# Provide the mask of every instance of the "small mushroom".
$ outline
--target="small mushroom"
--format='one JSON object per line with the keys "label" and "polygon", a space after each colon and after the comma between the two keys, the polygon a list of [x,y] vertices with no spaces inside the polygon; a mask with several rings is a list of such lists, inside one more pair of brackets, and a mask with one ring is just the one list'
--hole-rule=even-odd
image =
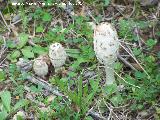
{"label": "small mushroom", "polygon": [[102,65],[103,63],[105,67],[106,77],[106,85],[113,84],[115,80],[114,73],[114,64],[117,58],[117,53],[119,48],[119,44],[118,37],[117,33],[114,27],[109,23],[105,22],[106,23],[102,23],[96,26],[94,30],[94,50],[97,58]]}
{"label": "small mushroom", "polygon": [[24,112],[23,111],[19,111],[13,116],[13,120],[19,120],[21,118],[22,119],[26,119],[26,116]]}
{"label": "small mushroom", "polygon": [[32,68],[33,62],[25,59],[23,58],[19,58],[19,60],[16,64],[18,69],[22,71],[26,71],[27,72],[31,70]]}
{"label": "small mushroom", "polygon": [[45,78],[45,77],[48,73],[48,65],[46,60],[48,59],[46,58],[42,55],[37,58],[35,60],[33,64],[33,69],[36,75],[38,75],[40,77]]}
{"label": "small mushroom", "polygon": [[54,44],[50,45],[49,50],[49,57],[51,62],[55,69],[55,72],[59,70],[65,63],[67,56],[66,52],[63,46],[59,43],[52,43]]}

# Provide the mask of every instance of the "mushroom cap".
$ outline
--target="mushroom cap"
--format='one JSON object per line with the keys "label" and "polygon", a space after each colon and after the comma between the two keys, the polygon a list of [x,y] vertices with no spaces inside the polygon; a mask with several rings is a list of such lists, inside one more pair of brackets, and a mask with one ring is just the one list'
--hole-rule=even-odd
{"label": "mushroom cap", "polygon": [[49,57],[52,64],[55,68],[61,67],[63,64],[64,66],[67,56],[66,52],[63,46],[59,43],[52,43],[54,44],[50,45],[49,50]]}
{"label": "mushroom cap", "polygon": [[26,117],[26,116],[24,112],[23,111],[19,111],[13,116],[13,120],[18,120],[18,116],[21,116],[24,120]]}
{"label": "mushroom cap", "polygon": [[36,75],[41,76],[39,77],[43,77],[47,75],[48,73],[48,66],[46,62],[46,61],[43,60],[41,56],[36,59],[35,60],[33,64],[33,69]]}
{"label": "mushroom cap", "polygon": [[109,65],[115,62],[117,58],[117,53],[119,48],[119,44],[118,37],[116,30],[110,23],[104,22],[106,23],[102,23],[96,26],[94,30],[94,49],[96,56],[100,63],[105,65]]}

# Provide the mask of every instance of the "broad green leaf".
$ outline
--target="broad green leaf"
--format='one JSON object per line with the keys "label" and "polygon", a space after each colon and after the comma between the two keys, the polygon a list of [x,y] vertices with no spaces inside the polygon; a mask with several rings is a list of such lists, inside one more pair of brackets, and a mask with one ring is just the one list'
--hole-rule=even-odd
{"label": "broad green leaf", "polygon": [[16,59],[21,56],[19,55],[21,54],[19,50],[16,50],[12,52],[10,57],[12,58],[10,59]]}
{"label": "broad green leaf", "polygon": [[103,91],[108,95],[110,95],[116,92],[117,90],[117,85],[115,84],[110,84],[112,85],[108,85],[103,88]]}
{"label": "broad green leaf", "polygon": [[51,21],[52,17],[50,14],[45,12],[42,17],[42,20],[46,22]]}
{"label": "broad green leaf", "polygon": [[32,50],[32,47],[28,46],[26,47],[21,50],[23,55],[24,55],[25,58],[34,58],[34,54]]}
{"label": "broad green leaf", "polygon": [[43,32],[44,29],[43,26],[39,26],[36,28],[36,32]]}
{"label": "broad green leaf", "polygon": [[0,70],[0,82],[4,80],[5,80],[5,73],[1,68]]}
{"label": "broad green leaf", "polygon": [[29,38],[28,34],[22,33],[19,35],[19,42],[17,46],[17,49],[19,49],[26,45],[27,41],[28,43],[28,38]]}
{"label": "broad green leaf", "polygon": [[115,69],[119,71],[122,69],[123,66],[124,65],[119,62],[116,62],[114,65],[114,69]]}
{"label": "broad green leaf", "polygon": [[111,0],[105,0],[105,6],[108,6]]}
{"label": "broad green leaf", "polygon": [[4,111],[0,112],[0,120],[5,120],[8,114]]}
{"label": "broad green leaf", "polygon": [[157,34],[155,35],[160,36],[160,31],[159,31],[155,33]]}
{"label": "broad green leaf", "polygon": [[137,48],[133,48],[133,54],[136,55],[136,56],[141,54],[142,50]]}
{"label": "broad green leaf", "polygon": [[16,110],[25,106],[29,103],[28,100],[24,99],[22,99],[18,101],[15,105],[13,109]]}
{"label": "broad green leaf", "polygon": [[111,98],[110,97],[111,102],[115,105],[114,106],[118,107],[117,106],[122,103],[123,99],[120,94],[117,94]]}
{"label": "broad green leaf", "polygon": [[146,43],[147,46],[152,48],[157,42],[157,41],[152,39],[148,39]]}
{"label": "broad green leaf", "polygon": [[35,86],[33,84],[30,88],[33,93],[36,93],[41,92],[43,87],[39,85],[38,84],[38,88]]}
{"label": "broad green leaf", "polygon": [[7,40],[6,43],[7,47],[10,48],[15,48],[16,46],[16,42],[15,44],[14,40]]}
{"label": "broad green leaf", "polygon": [[0,93],[0,98],[1,96],[2,103],[8,112],[10,112],[11,108],[11,95],[9,91],[4,91]]}
{"label": "broad green leaf", "polygon": [[34,51],[32,52],[39,54],[40,55],[44,54],[48,52],[47,48],[48,50],[48,48],[43,47],[39,46],[34,46],[32,50]]}

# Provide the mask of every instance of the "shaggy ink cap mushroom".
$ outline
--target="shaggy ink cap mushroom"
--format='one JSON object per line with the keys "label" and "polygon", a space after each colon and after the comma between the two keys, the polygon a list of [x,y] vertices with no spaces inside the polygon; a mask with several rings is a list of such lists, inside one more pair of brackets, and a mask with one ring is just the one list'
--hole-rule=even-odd
{"label": "shaggy ink cap mushroom", "polygon": [[58,68],[60,68],[63,64],[64,66],[67,56],[66,52],[63,46],[59,43],[52,43],[54,44],[50,45],[49,50],[49,57],[52,64],[55,68],[55,69]]}
{"label": "shaggy ink cap mushroom", "polygon": [[119,44],[118,37],[117,33],[114,27],[109,23],[105,22],[106,23],[102,23],[96,26],[94,30],[94,50],[97,58],[100,63],[105,65],[106,77],[106,84],[111,84],[115,81],[114,74],[114,64],[117,58],[117,53],[119,48]]}
{"label": "shaggy ink cap mushroom", "polygon": [[43,56],[38,56],[40,57],[36,58],[33,64],[33,69],[36,75],[40,76],[38,77],[43,77],[44,78],[48,73],[48,66],[46,62],[43,58]]}

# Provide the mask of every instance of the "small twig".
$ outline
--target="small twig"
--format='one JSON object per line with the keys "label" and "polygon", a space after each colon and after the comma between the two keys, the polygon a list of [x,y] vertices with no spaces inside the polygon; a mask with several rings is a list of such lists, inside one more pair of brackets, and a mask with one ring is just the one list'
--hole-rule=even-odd
{"label": "small twig", "polygon": [[0,10],[0,15],[4,22],[6,26],[9,31],[10,33],[11,31],[8,25],[3,16],[2,12]]}
{"label": "small twig", "polygon": [[4,44],[2,48],[1,47],[0,58],[1,59],[3,53],[7,50],[6,45],[6,41],[4,36],[2,36],[3,38],[3,42]]}
{"label": "small twig", "polygon": [[126,83],[130,85],[135,87],[140,88],[140,87],[128,82],[123,78],[116,72],[113,72]]}
{"label": "small twig", "polygon": [[15,23],[10,24],[10,26],[14,25],[22,21],[22,19],[20,19],[14,22]]}
{"label": "small twig", "polygon": [[34,20],[34,28],[33,33],[33,37],[35,37],[35,32],[36,34],[35,30],[36,32],[36,20]]}
{"label": "small twig", "polygon": [[97,119],[100,120],[106,120],[106,118],[101,116],[99,113],[93,111],[93,110],[89,110],[91,111],[88,111],[87,115],[93,116],[92,117]]}
{"label": "small twig", "polygon": [[118,40],[118,41],[123,43],[127,45],[130,45],[134,47],[138,47],[136,46],[138,45],[130,43],[125,41],[121,39]]}
{"label": "small twig", "polygon": [[125,65],[129,66],[132,70],[136,71],[136,69],[127,61],[122,57],[120,57],[122,56],[118,54],[117,56]]}
{"label": "small twig", "polygon": [[129,18],[132,16],[136,9],[136,6],[134,1],[134,6],[132,11],[130,15],[129,14]]}
{"label": "small twig", "polygon": [[121,44],[119,45],[132,57],[141,68],[147,75],[150,79],[150,77],[149,74],[147,72],[141,65],[138,61],[134,56],[135,55],[133,55]]}
{"label": "small twig", "polygon": [[114,111],[114,107],[110,105],[110,107],[105,101],[103,97],[103,101],[106,106],[109,110],[110,112],[107,120],[113,119],[112,118],[112,114],[114,114],[118,120],[120,120],[116,113]]}
{"label": "small twig", "polygon": [[6,56],[0,63],[1,66],[7,58]]}
{"label": "small twig", "polygon": [[44,88],[56,95],[59,96],[68,98],[65,96],[57,90],[58,89],[52,88],[54,87],[45,81],[41,79],[38,79],[32,76],[28,76],[27,79],[28,80],[31,82],[35,84],[39,84],[40,85]]}

